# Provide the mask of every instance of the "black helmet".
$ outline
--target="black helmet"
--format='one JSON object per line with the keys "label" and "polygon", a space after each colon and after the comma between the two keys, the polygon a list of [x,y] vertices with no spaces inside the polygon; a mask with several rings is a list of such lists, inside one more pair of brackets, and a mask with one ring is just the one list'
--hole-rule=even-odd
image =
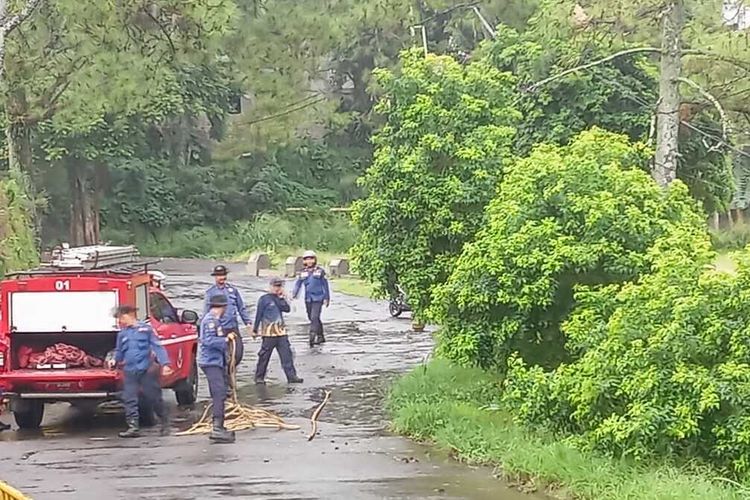
{"label": "black helmet", "polygon": [[217,294],[209,297],[209,307],[224,307],[228,305],[228,301],[226,296],[222,294]]}
{"label": "black helmet", "polygon": [[211,275],[212,276],[226,276],[228,273],[226,266],[222,265],[218,265],[213,268]]}

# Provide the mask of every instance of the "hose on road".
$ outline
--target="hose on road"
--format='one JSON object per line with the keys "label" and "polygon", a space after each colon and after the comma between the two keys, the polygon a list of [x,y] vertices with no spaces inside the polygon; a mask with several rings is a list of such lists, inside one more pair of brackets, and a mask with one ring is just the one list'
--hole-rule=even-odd
{"label": "hose on road", "polygon": [[[235,431],[247,430],[254,428],[275,428],[281,430],[299,430],[300,426],[285,423],[282,418],[269,411],[241,404],[238,400],[236,386],[236,337],[229,340],[230,346],[229,377],[232,391],[231,396],[225,403],[225,426],[228,430]],[[212,404],[209,404],[205,409],[200,419],[187,430],[177,433],[178,436],[210,433],[212,429],[212,420],[211,416]]]}

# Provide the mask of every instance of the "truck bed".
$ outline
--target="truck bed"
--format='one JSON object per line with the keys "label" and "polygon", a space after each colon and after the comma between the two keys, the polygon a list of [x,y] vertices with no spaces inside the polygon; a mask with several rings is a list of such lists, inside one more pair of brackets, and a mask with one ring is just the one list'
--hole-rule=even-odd
{"label": "truck bed", "polygon": [[22,397],[55,399],[82,398],[105,398],[112,397],[120,389],[122,377],[120,372],[102,368],[74,368],[70,369],[18,369],[0,374],[0,385],[7,387],[7,393],[16,394]]}

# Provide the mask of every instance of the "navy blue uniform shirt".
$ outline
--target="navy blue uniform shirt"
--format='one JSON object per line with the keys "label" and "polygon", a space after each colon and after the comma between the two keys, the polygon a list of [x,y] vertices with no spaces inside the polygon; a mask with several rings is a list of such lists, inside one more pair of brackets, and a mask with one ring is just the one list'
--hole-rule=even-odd
{"label": "navy blue uniform shirt", "polygon": [[323,268],[317,265],[311,268],[305,268],[300,272],[293,291],[293,298],[297,297],[303,284],[305,288],[305,302],[322,302],[330,300],[330,294],[328,282]]}
{"label": "navy blue uniform shirt", "polygon": [[240,293],[238,289],[226,282],[223,286],[213,285],[206,291],[204,309],[204,315],[207,315],[210,308],[209,303],[211,297],[217,295],[222,295],[226,296],[228,302],[227,307],[220,320],[221,326],[226,330],[236,330],[238,327],[237,315],[239,315],[245,325],[249,325],[251,320]]}
{"label": "navy blue uniform shirt", "polygon": [[115,362],[124,364],[124,372],[134,372],[146,370],[153,364],[153,355],[159,364],[164,366],[169,364],[169,359],[166,351],[152,327],[143,321],[139,321],[135,325],[126,327],[118,332],[115,353]]}
{"label": "navy blue uniform shirt", "polygon": [[219,319],[209,312],[202,320],[200,325],[199,348],[198,362],[199,366],[212,366],[225,367],[225,362],[226,353],[228,346],[227,337]]}

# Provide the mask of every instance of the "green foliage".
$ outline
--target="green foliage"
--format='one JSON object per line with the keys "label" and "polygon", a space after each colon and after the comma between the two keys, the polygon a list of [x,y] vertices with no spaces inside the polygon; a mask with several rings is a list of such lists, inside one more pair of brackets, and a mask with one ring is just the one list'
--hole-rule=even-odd
{"label": "green foliage", "polygon": [[291,207],[304,207],[314,210],[347,204],[359,194],[355,179],[365,156],[361,149],[343,148],[337,151],[327,144],[307,141],[293,147],[280,148],[270,152],[237,159],[203,164],[200,160],[181,166],[156,158],[133,158],[116,161],[111,166],[109,191],[111,195],[104,201],[103,212],[104,226],[115,231],[119,228],[137,226],[144,231],[150,232],[166,229],[173,231],[184,230],[199,226],[228,227],[237,221],[252,219],[263,213],[278,211]]}
{"label": "green foliage", "polygon": [[532,89],[533,84],[567,69],[608,55],[611,49],[587,38],[560,38],[549,41],[543,27],[532,21],[532,27],[520,34],[507,26],[500,26],[495,40],[482,46],[478,56],[487,58],[488,62],[503,71],[511,71],[518,77],[520,90],[517,105],[523,116],[516,139],[516,149],[519,154],[527,154],[537,143],[567,144],[575,135],[593,126],[626,135],[632,140],[641,140],[647,135],[651,119],[649,111],[631,97],[635,95],[644,100],[656,101],[656,83],[645,60],[639,57],[625,57],[553,81],[545,85]]}
{"label": "green foliage", "polygon": [[509,357],[516,351],[529,363],[555,366],[569,356],[560,327],[576,304],[573,292],[578,285],[603,285],[631,280],[648,271],[654,262],[648,250],[672,227],[683,226],[699,235],[704,223],[683,184],[677,182],[666,192],[662,191],[640,167],[649,155],[643,145],[630,143],[626,137],[594,129],[579,136],[568,146],[540,146],[508,171],[486,213],[486,224],[474,241],[466,245],[447,282],[437,287],[432,317],[442,326],[439,353],[459,362],[504,370]]}
{"label": "green foliage", "polygon": [[446,278],[455,258],[482,223],[480,213],[493,194],[497,183],[511,157],[511,144],[519,115],[511,106],[513,78],[480,62],[463,67],[449,57],[425,56],[418,51],[403,53],[401,70],[398,74],[385,70],[376,73],[383,95],[377,110],[385,115],[386,123],[374,139],[375,148],[374,159],[360,182],[368,196],[354,205],[354,220],[361,233],[361,238],[353,251],[356,269],[368,281],[378,284],[381,296],[389,292],[397,281],[401,284],[409,296],[417,317],[422,316],[429,303],[429,289]]}
{"label": "green foliage", "polygon": [[[503,71],[512,71],[520,81],[516,106],[523,115],[516,137],[515,146],[517,154],[526,154],[538,143],[567,144],[575,135],[593,126],[626,135],[633,141],[645,140],[650,132],[653,106],[658,96],[657,69],[649,60],[642,56],[633,55],[616,58],[610,62],[580,71],[538,87],[534,84],[563,71],[609,55],[614,52],[612,46],[591,35],[550,37],[548,24],[539,21],[548,15],[547,6],[531,19],[529,28],[520,34],[506,26],[499,26],[497,38],[493,42],[482,45],[477,55]],[[726,210],[734,188],[728,156],[723,148],[709,147],[704,136],[687,127],[680,129],[680,154],[677,176],[688,186],[692,196],[701,201],[707,213]],[[710,109],[691,119],[691,125],[715,134],[721,125],[718,116],[713,116]]]}
{"label": "green foliage", "polygon": [[33,225],[29,219],[28,212],[28,200],[23,189],[19,188],[18,184],[12,180],[1,180],[0,185],[0,277],[9,272],[28,268],[38,263],[37,247],[33,230]]}
{"label": "green foliage", "polygon": [[[750,427],[750,341],[748,335],[748,290],[750,286],[750,263],[745,255],[739,260],[737,273],[723,273],[706,266],[713,258],[708,239],[689,234],[666,238],[654,251],[654,270],[638,282],[599,290],[581,290],[579,298],[580,306],[564,328],[569,341],[582,355],[574,362],[546,374],[537,368],[527,368],[518,359],[512,363],[506,398],[520,420],[576,435],[581,444],[607,453],[638,458],[657,456],[698,457],[745,477],[750,469],[750,444],[746,436]],[[689,237],[693,241],[688,246],[679,242]]]}
{"label": "green foliage", "polygon": [[247,253],[252,250],[260,250],[270,252],[272,256],[289,248],[298,249],[313,249],[317,251],[345,254],[353,244],[357,233],[346,215],[284,215],[263,214],[252,220],[242,221],[220,228],[202,226],[176,231],[171,229],[157,230],[147,234],[136,226],[137,231],[127,230],[109,229],[104,232],[104,237],[115,243],[136,243],[142,254],[153,256],[188,257],[230,257]]}
{"label": "green foliage", "polygon": [[567,441],[556,439],[545,432],[531,432],[516,425],[499,402],[498,375],[473,368],[456,367],[443,360],[434,360],[427,365],[419,367],[396,382],[392,389],[388,402],[395,430],[421,440],[428,440],[455,457],[468,462],[491,465],[514,484],[530,485],[540,489],[547,485],[551,487],[545,492],[552,498],[598,500],[738,500],[747,498],[748,489],[742,485],[718,481],[716,472],[709,469],[657,463],[642,467],[625,460],[612,460],[577,448]]}

